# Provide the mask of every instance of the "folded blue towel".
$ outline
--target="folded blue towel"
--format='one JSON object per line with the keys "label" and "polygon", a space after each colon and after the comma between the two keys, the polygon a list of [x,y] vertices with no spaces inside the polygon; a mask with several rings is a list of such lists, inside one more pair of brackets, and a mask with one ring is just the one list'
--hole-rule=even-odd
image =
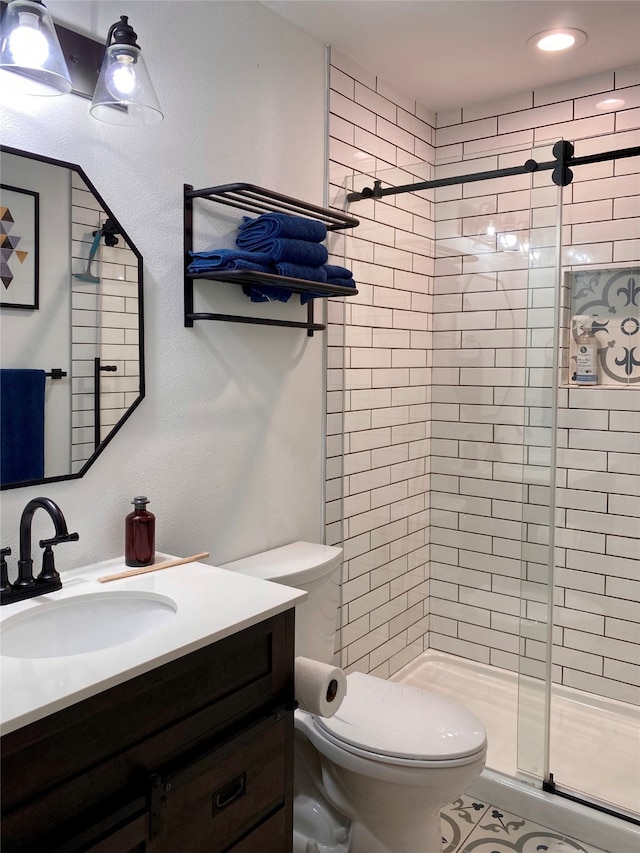
{"label": "folded blue towel", "polygon": [[267,262],[273,263],[286,262],[311,267],[320,267],[327,262],[328,252],[324,245],[301,240],[278,238],[271,238],[265,240],[262,244],[260,252],[245,252],[241,254],[245,257],[253,255],[259,263],[264,263],[266,256]]}
{"label": "folded blue towel", "polygon": [[188,269],[190,273],[204,273],[221,271],[244,270],[251,270],[261,272],[274,272],[271,266],[240,259],[235,260],[221,265],[212,265],[205,262],[191,264]]}
{"label": "folded blue towel", "polygon": [[222,249],[204,252],[190,252],[192,259],[187,270],[192,273],[201,273],[220,270],[234,270],[241,269],[256,270],[262,272],[273,272],[272,266],[268,256],[260,253],[244,251],[237,249]]}
{"label": "folded blue towel", "polygon": [[3,485],[44,478],[44,442],[45,388],[46,378],[44,370],[17,369],[1,369],[0,374],[0,481]]}
{"label": "folded blue towel", "polygon": [[243,222],[239,228],[240,233],[237,239],[237,245],[243,248],[260,250],[263,246],[264,240],[271,238],[282,238],[302,240],[315,243],[320,243],[326,238],[327,230],[324,224],[316,220],[280,213],[266,213],[254,219],[247,217],[243,217]]}
{"label": "folded blue towel", "polygon": [[352,271],[341,266],[329,264],[323,265],[327,275],[327,281],[336,281],[333,283],[338,283],[337,279],[352,279],[353,275]]}
{"label": "folded blue towel", "polygon": [[312,267],[296,264],[282,262],[275,264],[275,270],[277,274],[287,277],[295,278],[324,283],[326,282],[326,274],[323,267]]}

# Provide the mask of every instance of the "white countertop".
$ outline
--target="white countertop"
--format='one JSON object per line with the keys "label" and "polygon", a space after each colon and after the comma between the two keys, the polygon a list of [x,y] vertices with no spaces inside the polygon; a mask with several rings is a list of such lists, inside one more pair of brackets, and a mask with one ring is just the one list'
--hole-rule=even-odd
{"label": "white countertop", "polygon": [[[0,652],[1,693],[0,698],[0,733],[5,734],[235,633],[290,608],[307,597],[306,592],[201,563],[192,563],[108,583],[98,583],[98,577],[127,569],[122,557],[62,574],[63,587],[60,591],[0,607],[0,639],[3,622],[19,614],[28,614],[52,602],[90,594],[120,591],[146,593],[171,599],[177,607],[175,616],[164,624],[139,637],[104,649],[59,657],[10,657]],[[156,554],[157,563],[171,558],[167,555]]]}

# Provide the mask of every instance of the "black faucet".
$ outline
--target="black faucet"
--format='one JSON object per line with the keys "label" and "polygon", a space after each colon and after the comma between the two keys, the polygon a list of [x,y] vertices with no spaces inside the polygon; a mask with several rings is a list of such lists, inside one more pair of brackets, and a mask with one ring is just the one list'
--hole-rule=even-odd
{"label": "black faucet", "polygon": [[[64,516],[58,505],[47,497],[37,497],[28,502],[23,511],[20,522],[20,556],[18,562],[18,577],[14,583],[8,583],[6,567],[4,556],[10,554],[10,549],[3,549],[2,560],[2,579],[0,583],[0,604],[5,604],[33,597],[57,590],[62,587],[60,576],[55,567],[52,547],[59,543],[79,540],[78,532],[69,534]],[[33,516],[38,508],[44,509],[52,519],[55,530],[55,537],[39,541],[39,546],[44,549],[42,570],[37,577],[33,577],[33,561],[31,557],[31,532]]]}

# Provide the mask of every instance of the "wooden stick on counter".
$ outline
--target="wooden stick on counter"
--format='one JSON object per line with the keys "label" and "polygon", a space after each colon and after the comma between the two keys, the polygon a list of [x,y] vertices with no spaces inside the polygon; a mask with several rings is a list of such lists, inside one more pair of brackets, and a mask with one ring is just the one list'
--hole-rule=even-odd
{"label": "wooden stick on counter", "polygon": [[160,563],[144,567],[136,568],[106,576],[99,577],[97,580],[102,583],[118,580],[138,575],[157,571],[201,560],[209,556],[209,552],[204,552],[188,557],[174,559]]}

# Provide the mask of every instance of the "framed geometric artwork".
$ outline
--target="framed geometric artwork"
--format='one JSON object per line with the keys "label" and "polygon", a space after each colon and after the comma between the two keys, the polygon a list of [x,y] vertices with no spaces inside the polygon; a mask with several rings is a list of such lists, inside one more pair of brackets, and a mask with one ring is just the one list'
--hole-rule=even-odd
{"label": "framed geometric artwork", "polygon": [[38,309],[39,305],[39,193],[3,184],[0,184],[0,307],[24,309]]}

